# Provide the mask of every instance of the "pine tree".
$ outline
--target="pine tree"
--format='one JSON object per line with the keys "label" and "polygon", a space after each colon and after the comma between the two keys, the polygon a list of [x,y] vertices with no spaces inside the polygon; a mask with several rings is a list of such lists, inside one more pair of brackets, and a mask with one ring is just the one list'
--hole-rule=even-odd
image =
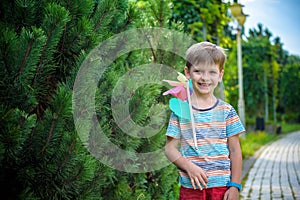
{"label": "pine tree", "polygon": [[[154,31],[146,31],[139,34],[156,38],[148,41],[147,37],[139,37],[138,40],[130,41],[124,40],[129,43],[134,42],[151,48],[137,50],[126,54],[120,57],[109,66],[100,79],[96,94],[96,107],[97,117],[104,133],[112,143],[129,152],[140,153],[151,152],[164,147],[166,137],[165,134],[167,120],[163,125],[160,118],[167,118],[167,115],[160,117],[162,109],[167,111],[168,97],[162,97],[162,92],[167,89],[160,84],[153,84],[159,75],[159,73],[147,76],[154,71],[151,70],[152,64],[172,66],[175,70],[182,71],[184,64],[184,59],[163,49],[180,49],[176,51],[185,52],[191,41],[183,40],[179,40],[182,38],[170,38],[162,31],[157,33]],[[122,199],[176,199],[178,194],[177,173],[175,166],[170,164],[170,165],[159,170],[155,170],[144,173],[134,173],[116,172],[115,176],[116,180],[115,184],[109,188],[111,192],[102,197],[113,200]],[[166,28],[179,31],[183,31],[181,26],[170,21],[172,5],[171,1],[163,0],[152,0],[150,1],[141,1],[131,2],[130,15],[134,18],[133,25],[137,28]],[[112,102],[120,110],[126,110],[125,106],[129,106],[129,113],[121,113],[124,118],[121,122],[113,120],[111,106]],[[106,153],[112,156],[106,158],[112,162],[116,162],[112,157],[116,157],[120,162],[131,161],[133,164],[129,166],[140,170],[140,166],[134,166],[136,160],[135,156],[124,161],[125,155],[116,155],[108,150]],[[134,135],[139,136],[147,133],[147,124],[163,126],[155,135],[149,138],[142,138],[131,136]],[[130,123],[130,119],[144,129],[131,129],[130,135],[125,131],[120,128],[120,124]],[[120,98],[112,98],[114,92],[121,94],[127,92],[132,94],[128,104]],[[95,146],[91,146],[91,151],[96,152],[101,151],[103,147]],[[173,73],[166,77],[160,77],[161,79],[174,79],[177,75]],[[88,136],[93,137],[93,141],[97,141],[97,134]],[[139,68],[139,66],[149,64],[148,68]],[[122,41],[114,45],[118,47],[124,43]],[[173,41],[173,46],[166,41]],[[121,79],[127,73],[127,78]],[[118,85],[123,87],[118,88]]]}
{"label": "pine tree", "polygon": [[[0,32],[1,99],[0,171],[2,195],[14,199],[128,199],[177,199],[177,170],[172,164],[164,168],[141,173],[127,173],[105,165],[91,152],[100,150],[101,146],[94,145],[93,141],[99,141],[99,134],[93,134],[93,127],[86,126],[85,120],[79,123],[87,130],[87,140],[83,141],[79,136],[73,120],[72,102],[74,97],[73,87],[80,67],[93,48],[110,37],[132,28],[157,27],[182,31],[183,27],[170,21],[172,5],[171,1],[165,0],[138,1],[106,0],[99,1],[89,0],[61,1],[42,0],[13,1],[3,0],[0,9],[0,28],[4,31]],[[151,80],[157,80],[157,73],[148,78],[149,84],[140,86],[125,79],[127,87],[134,90],[128,105],[131,119],[142,127],[146,127],[152,119],[155,126],[161,127],[160,131],[151,138],[134,137],[121,130],[119,122],[113,120],[111,102],[114,90],[124,75],[129,74],[136,78],[144,78],[141,74],[150,69],[143,71],[137,66],[151,64],[172,66],[178,71],[182,70],[184,63],[183,59],[163,49],[164,45],[170,45],[168,48],[184,51],[190,45],[190,41],[172,38],[166,35],[153,34],[154,40],[140,39],[140,42],[148,42],[153,48],[126,53],[110,64],[100,79],[95,94],[95,109],[99,125],[105,134],[114,145],[129,152],[138,153],[151,152],[164,147],[166,124],[160,124],[162,118],[161,111],[167,109],[168,97],[162,97],[162,92],[167,89],[161,84],[152,84]],[[116,155],[109,151],[106,160],[122,159],[122,155]],[[145,134],[148,129],[140,131],[134,130],[132,134]],[[176,41],[172,45],[164,43],[170,39]],[[116,53],[112,45],[110,53]],[[175,74],[170,74],[169,79],[173,79]],[[124,106],[121,101],[115,106]],[[134,163],[136,157],[130,157]],[[83,101],[86,96],[81,96]],[[159,162],[163,158],[157,158]]]}
{"label": "pine tree", "polygon": [[1,102],[0,169],[2,195],[12,199],[101,199],[101,192],[112,183],[115,171],[99,162],[83,147],[74,128],[72,114],[72,90],[74,73],[78,70],[80,62],[85,56],[96,44],[126,27],[128,22],[126,15],[127,1],[95,1],[91,0],[65,1],[9,1],[3,0],[0,7],[0,25],[1,29],[0,38],[1,48],[0,52],[1,80],[0,84]]}

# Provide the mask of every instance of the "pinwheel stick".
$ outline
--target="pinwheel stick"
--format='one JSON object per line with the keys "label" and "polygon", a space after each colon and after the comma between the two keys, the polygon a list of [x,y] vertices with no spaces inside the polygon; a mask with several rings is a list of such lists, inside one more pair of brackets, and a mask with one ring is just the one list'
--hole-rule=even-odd
{"label": "pinwheel stick", "polygon": [[198,150],[197,140],[196,136],[195,125],[193,113],[191,101],[191,95],[189,85],[189,81],[186,82],[187,86],[186,85],[187,90],[188,104],[189,105],[190,115],[192,127],[193,138],[196,151],[197,150]]}

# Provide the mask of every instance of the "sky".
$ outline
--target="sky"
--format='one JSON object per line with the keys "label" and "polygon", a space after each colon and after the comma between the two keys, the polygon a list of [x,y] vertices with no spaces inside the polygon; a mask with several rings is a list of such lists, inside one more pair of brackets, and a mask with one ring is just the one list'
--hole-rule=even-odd
{"label": "sky", "polygon": [[247,36],[248,30],[249,29],[257,28],[257,24],[260,23],[262,24],[264,29],[267,28],[273,34],[271,40],[276,37],[280,38],[281,43],[283,43],[283,48],[291,54],[300,56],[300,0],[238,0],[238,3],[244,5],[243,9],[243,13],[249,15],[246,20],[244,25],[246,30],[245,32]]}

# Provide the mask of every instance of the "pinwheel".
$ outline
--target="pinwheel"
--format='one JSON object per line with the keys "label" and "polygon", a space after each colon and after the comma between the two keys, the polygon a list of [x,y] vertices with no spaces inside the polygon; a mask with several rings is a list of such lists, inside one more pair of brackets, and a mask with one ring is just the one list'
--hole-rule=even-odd
{"label": "pinwheel", "polygon": [[178,72],[178,76],[177,77],[178,81],[162,80],[170,85],[175,87],[163,93],[163,95],[167,95],[170,94],[178,98],[171,98],[169,104],[170,109],[178,116],[179,116],[186,119],[191,120],[193,138],[196,151],[198,148],[196,135],[194,118],[192,110],[191,99],[192,87],[193,89],[191,80],[188,80],[182,73]]}

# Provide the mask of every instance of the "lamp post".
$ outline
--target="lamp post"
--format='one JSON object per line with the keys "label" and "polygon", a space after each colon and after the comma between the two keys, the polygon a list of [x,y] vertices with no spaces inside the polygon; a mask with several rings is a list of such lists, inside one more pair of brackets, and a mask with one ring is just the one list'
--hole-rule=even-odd
{"label": "lamp post", "polygon": [[238,23],[237,33],[236,37],[237,43],[237,50],[238,70],[238,79],[239,93],[238,106],[238,110],[239,116],[244,126],[246,126],[245,113],[244,93],[243,92],[243,80],[242,61],[242,57],[241,38],[241,29],[245,22],[247,15],[245,15],[242,11],[242,9],[243,5],[239,4],[235,1],[231,6],[230,9],[233,16],[236,20]]}

